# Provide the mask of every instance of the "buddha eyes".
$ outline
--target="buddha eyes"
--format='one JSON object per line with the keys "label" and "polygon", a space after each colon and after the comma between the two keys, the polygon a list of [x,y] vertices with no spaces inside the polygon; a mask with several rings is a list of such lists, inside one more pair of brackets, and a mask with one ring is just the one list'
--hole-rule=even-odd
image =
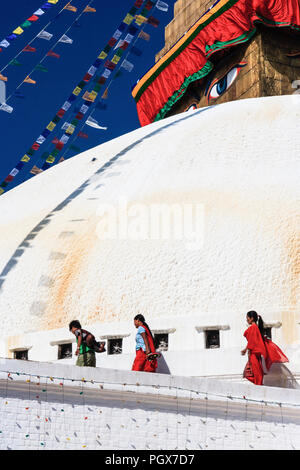
{"label": "buddha eyes", "polygon": [[231,68],[222,78],[216,79],[212,82],[208,90],[207,95],[208,101],[219,98],[221,95],[225,93],[234,82],[239,74],[241,70],[248,63],[240,63]]}

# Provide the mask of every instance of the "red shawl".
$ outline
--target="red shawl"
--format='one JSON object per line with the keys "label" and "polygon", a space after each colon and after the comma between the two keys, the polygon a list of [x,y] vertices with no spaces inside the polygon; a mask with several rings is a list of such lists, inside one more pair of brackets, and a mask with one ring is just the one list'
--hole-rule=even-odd
{"label": "red shawl", "polygon": [[288,358],[285,355],[282,351],[276,344],[266,337],[262,338],[261,334],[257,325],[254,323],[243,333],[248,342],[247,347],[251,353],[257,354],[261,354],[265,359],[266,366],[268,371],[273,363],[282,363],[289,362]]}

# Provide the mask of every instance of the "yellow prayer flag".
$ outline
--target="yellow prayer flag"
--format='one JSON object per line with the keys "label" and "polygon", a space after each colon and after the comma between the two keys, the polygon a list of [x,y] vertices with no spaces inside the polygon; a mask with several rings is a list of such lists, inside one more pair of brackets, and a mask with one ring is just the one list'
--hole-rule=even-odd
{"label": "yellow prayer flag", "polygon": [[124,23],[128,25],[131,24],[132,20],[133,22],[134,17],[132,15],[128,14],[127,14],[123,21]]}
{"label": "yellow prayer flag", "polygon": [[32,79],[28,76],[24,79],[24,83],[36,84],[36,81]]}
{"label": "yellow prayer flag", "polygon": [[27,162],[30,161],[30,157],[26,154],[22,157],[21,161],[23,162]]}
{"label": "yellow prayer flag", "polygon": [[82,90],[81,88],[77,86],[73,91],[72,94],[75,94],[73,95],[78,96]]}
{"label": "yellow prayer flag", "polygon": [[7,82],[6,81],[8,80],[7,77],[3,76],[0,72],[0,80]]}
{"label": "yellow prayer flag", "polygon": [[23,33],[24,31],[21,27],[17,27],[13,32],[14,34],[18,34],[19,35]]}
{"label": "yellow prayer flag", "polygon": [[4,191],[4,189],[0,187],[0,196]]}
{"label": "yellow prayer flag", "polygon": [[90,92],[89,94],[89,92],[85,92],[85,93],[82,98],[87,101],[94,102],[98,94],[94,91]]}
{"label": "yellow prayer flag", "polygon": [[141,15],[136,15],[135,17],[135,21],[139,26],[147,21],[147,18]]}
{"label": "yellow prayer flag", "polygon": [[47,163],[53,163],[55,161],[55,157],[51,155],[50,154],[46,160]]}
{"label": "yellow prayer flag", "polygon": [[72,125],[68,125],[70,126],[65,130],[65,134],[66,133],[70,135],[72,135],[74,133],[75,129],[76,128]]}
{"label": "yellow prayer flag", "polygon": [[47,0],[48,2],[49,3],[54,4],[58,3],[59,0]]}
{"label": "yellow prayer flag", "polygon": [[87,6],[84,10],[83,12],[96,12],[96,9],[89,6]]}
{"label": "yellow prayer flag", "polygon": [[51,121],[46,128],[50,131],[54,131],[52,130],[54,129],[56,125],[55,123]]}
{"label": "yellow prayer flag", "polygon": [[105,59],[107,57],[107,53],[106,53],[103,51],[99,54],[98,58],[101,59]]}
{"label": "yellow prayer flag", "polygon": [[119,56],[115,55],[111,60],[112,63],[117,64],[119,62],[120,58]]}
{"label": "yellow prayer flag", "polygon": [[69,5],[67,5],[63,8],[73,12],[77,12],[77,8],[74,6],[67,4]]}

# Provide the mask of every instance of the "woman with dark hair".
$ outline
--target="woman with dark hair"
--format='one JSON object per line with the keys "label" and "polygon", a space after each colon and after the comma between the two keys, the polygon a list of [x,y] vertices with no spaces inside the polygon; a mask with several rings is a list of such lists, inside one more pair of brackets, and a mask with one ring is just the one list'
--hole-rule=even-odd
{"label": "woman with dark hair", "polygon": [[263,385],[263,378],[264,374],[262,364],[262,357],[264,357],[267,369],[268,371],[273,363],[277,362],[281,363],[288,362],[288,359],[276,344],[274,343],[264,335],[264,323],[261,316],[254,311],[249,311],[246,316],[246,322],[250,325],[244,334],[247,340],[247,347],[240,352],[244,356],[248,350],[248,361],[244,370],[243,376],[256,385]]}
{"label": "woman with dark hair", "polygon": [[151,331],[145,320],[144,315],[139,314],[134,317],[134,324],[137,329],[136,342],[136,355],[135,359],[133,363],[132,370],[137,371],[151,372],[155,372],[157,368],[157,358],[160,354],[156,353],[154,343],[154,339]]}

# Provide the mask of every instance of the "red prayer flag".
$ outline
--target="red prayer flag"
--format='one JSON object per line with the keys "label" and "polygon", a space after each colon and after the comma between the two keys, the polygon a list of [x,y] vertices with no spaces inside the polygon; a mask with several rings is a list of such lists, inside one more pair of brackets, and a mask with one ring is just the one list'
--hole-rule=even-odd
{"label": "red prayer flag", "polygon": [[4,181],[7,182],[11,182],[13,180],[14,176],[10,175],[8,175],[5,179]]}
{"label": "red prayer flag", "polygon": [[117,41],[118,40],[112,37],[109,41],[108,44],[108,45],[112,47],[116,44]]}
{"label": "red prayer flag", "polygon": [[39,18],[39,16],[35,15],[30,16],[32,17],[27,18],[27,20],[33,22],[38,20]]}
{"label": "red prayer flag", "polygon": [[155,27],[158,27],[159,23],[159,20],[152,16],[151,16],[147,19],[147,23]]}
{"label": "red prayer flag", "polygon": [[145,7],[147,10],[151,10],[154,4],[152,4],[154,3],[150,0],[146,3]]}
{"label": "red prayer flag", "polygon": [[86,138],[87,140],[88,136],[87,134],[80,131],[78,134],[78,137],[85,138]]}
{"label": "red prayer flag", "polygon": [[49,50],[47,54],[47,56],[55,57],[56,58],[60,58],[60,55],[56,53],[51,50]]}
{"label": "red prayer flag", "polygon": [[59,141],[59,140],[56,136],[52,141],[52,143],[56,145]]}
{"label": "red prayer flag", "polygon": [[40,146],[41,145],[35,142],[32,146],[31,148],[34,150],[38,150]]}
{"label": "red prayer flag", "polygon": [[93,75],[91,75],[88,73],[87,72],[83,78],[83,81],[87,82],[90,81],[90,80],[92,76]]}
{"label": "red prayer flag", "polygon": [[75,119],[81,120],[84,116],[85,115],[81,112],[77,112],[79,113],[75,116]]}
{"label": "red prayer flag", "polygon": [[58,141],[55,147],[56,149],[61,150],[62,150],[62,149],[64,145],[64,143],[60,141]]}
{"label": "red prayer flag", "polygon": [[57,113],[57,114],[61,119],[63,117],[66,112],[65,110],[61,108]]}
{"label": "red prayer flag", "polygon": [[133,5],[138,8],[141,7],[141,6],[143,2],[143,0],[136,0],[135,4]]}
{"label": "red prayer flag", "polygon": [[32,47],[28,45],[23,49],[23,51],[28,52],[36,52],[36,48]]}

